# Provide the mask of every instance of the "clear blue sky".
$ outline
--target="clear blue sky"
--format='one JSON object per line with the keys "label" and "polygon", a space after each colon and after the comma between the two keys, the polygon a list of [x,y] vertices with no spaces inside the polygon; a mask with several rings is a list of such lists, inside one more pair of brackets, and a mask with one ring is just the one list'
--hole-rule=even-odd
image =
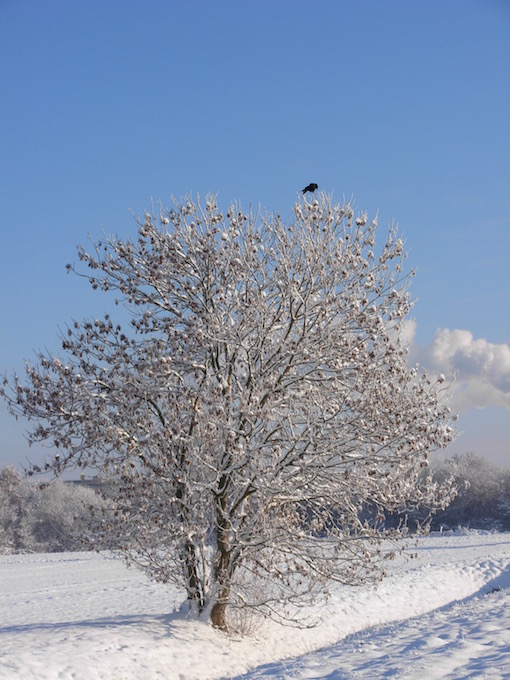
{"label": "clear blue sky", "polygon": [[[510,463],[510,4],[507,0],[428,0],[424,2],[365,0],[239,0],[235,1],[99,0],[0,0],[0,259],[0,371],[20,370],[35,348],[60,349],[56,330],[71,319],[104,312],[106,301],[76,277],[66,276],[65,263],[76,260],[76,245],[104,231],[128,236],[137,229],[128,209],[142,213],[154,201],[193,192],[217,192],[220,204],[235,199],[287,214],[299,190],[312,180],[339,200],[353,196],[359,208],[378,215],[383,227],[396,220],[403,231],[417,275],[414,284],[415,354],[434,368],[458,371],[463,436],[454,446],[455,451],[473,450],[499,463]],[[22,434],[25,426],[10,419],[2,402],[0,406],[0,465],[24,459],[29,453]]]}

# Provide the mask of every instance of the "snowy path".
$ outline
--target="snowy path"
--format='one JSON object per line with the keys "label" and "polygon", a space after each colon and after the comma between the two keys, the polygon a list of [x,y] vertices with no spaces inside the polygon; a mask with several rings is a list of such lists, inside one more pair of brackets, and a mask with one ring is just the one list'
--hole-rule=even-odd
{"label": "snowy path", "polygon": [[377,587],[337,588],[324,611],[324,623],[310,630],[297,630],[270,624],[257,631],[256,639],[230,640],[207,625],[171,613],[183,596],[174,589],[148,582],[140,572],[126,569],[120,561],[93,554],[17,555],[0,557],[0,678],[7,680],[128,680],[228,678],[367,678],[510,678],[510,534],[471,534],[464,536],[436,536],[420,540],[416,559],[394,563],[391,575]]}

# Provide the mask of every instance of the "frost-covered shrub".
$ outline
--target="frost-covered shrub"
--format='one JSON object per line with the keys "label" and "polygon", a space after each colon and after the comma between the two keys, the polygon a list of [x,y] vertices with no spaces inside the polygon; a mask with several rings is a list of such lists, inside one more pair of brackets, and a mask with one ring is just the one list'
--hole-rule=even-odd
{"label": "frost-covered shrub", "polygon": [[0,473],[0,553],[27,552],[50,552],[81,549],[85,546],[81,540],[81,534],[85,531],[90,513],[90,508],[99,508],[100,501],[93,489],[57,480],[47,485],[41,485],[23,478],[14,467],[6,467]]}
{"label": "frost-covered shrub", "polygon": [[99,500],[94,490],[82,485],[67,483],[57,481],[40,490],[38,501],[37,516],[34,521],[33,530],[34,537],[38,544],[44,547],[46,552],[82,549],[82,533],[86,531],[91,507],[99,507]]}
{"label": "frost-covered shrub", "polygon": [[436,480],[440,481],[452,475],[458,490],[458,495],[447,508],[437,513],[433,518],[432,528],[454,528],[458,526],[482,529],[510,530],[510,470],[504,470],[472,452],[460,455],[456,455],[450,459],[441,459],[431,466],[431,474]]}
{"label": "frost-covered shrub", "polygon": [[37,486],[24,479],[14,467],[6,467],[0,473],[0,519],[1,523],[0,534],[0,552],[7,553],[26,550],[30,551],[35,549],[32,529],[33,525],[34,510],[36,506]]}

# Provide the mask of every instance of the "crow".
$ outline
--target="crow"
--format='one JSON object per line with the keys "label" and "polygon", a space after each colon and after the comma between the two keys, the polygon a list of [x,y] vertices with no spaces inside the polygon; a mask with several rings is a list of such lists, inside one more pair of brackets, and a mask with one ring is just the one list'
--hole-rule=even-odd
{"label": "crow", "polygon": [[310,193],[316,192],[314,191],[318,189],[318,184],[314,183],[311,183],[303,189],[302,192],[304,194],[307,192],[312,192]]}

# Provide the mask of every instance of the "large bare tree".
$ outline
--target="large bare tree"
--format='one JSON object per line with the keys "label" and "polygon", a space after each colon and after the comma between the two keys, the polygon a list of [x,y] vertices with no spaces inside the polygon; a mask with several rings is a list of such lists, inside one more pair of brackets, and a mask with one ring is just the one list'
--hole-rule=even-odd
{"label": "large bare tree", "polygon": [[110,498],[103,515],[94,517],[97,546],[119,550],[156,580],[176,582],[185,588],[190,606],[226,631],[230,612],[249,606],[270,615],[296,617],[299,605],[327,594],[330,581],[356,584],[381,573],[386,552],[381,549],[383,514],[425,504],[432,508],[448,503],[450,489],[416,483],[430,451],[447,446],[455,436],[443,377],[432,378],[408,364],[402,330],[412,304],[408,289],[412,274],[403,270],[404,244],[392,226],[376,246],[377,222],[322,193],[313,199],[299,198],[286,224],[276,213],[257,217],[232,204],[223,214],[212,196],[202,206],[198,198],[151,211],[140,220],[137,240],[109,237],[95,244],[91,252],[78,248],[91,287],[110,294],[131,313],[127,323],[119,325],[109,316],[72,323],[62,339],[62,358],[41,353],[35,365],[27,364],[25,379],[6,379],[2,391],[13,412],[35,420],[29,439],[53,444],[55,457],[45,466],[57,474],[72,466],[97,469],[108,483],[102,488]]}

